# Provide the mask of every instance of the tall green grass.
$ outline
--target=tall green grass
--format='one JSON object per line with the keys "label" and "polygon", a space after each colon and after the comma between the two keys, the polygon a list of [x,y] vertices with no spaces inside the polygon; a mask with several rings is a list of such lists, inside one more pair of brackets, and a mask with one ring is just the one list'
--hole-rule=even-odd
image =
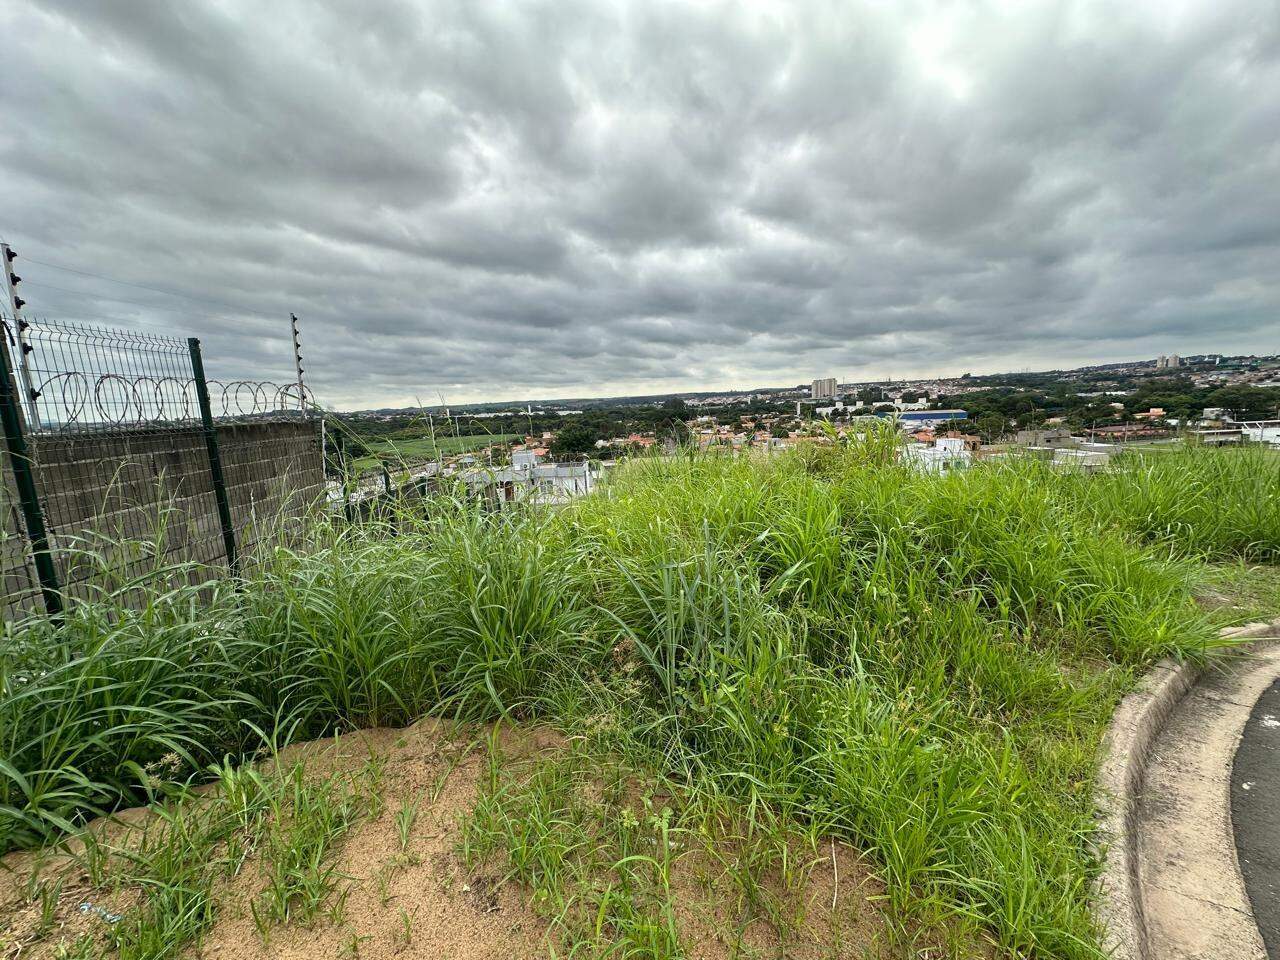
{"label": "tall green grass", "polygon": [[1181,555],[1205,558],[1234,557],[1280,563],[1280,461],[1264,446],[1234,450],[1210,451],[1190,447],[1157,456],[1129,455],[1131,462],[1097,477],[1076,477],[1076,482],[1066,486],[1072,502],[1101,526],[1114,526],[1150,542],[1158,543]]}
{"label": "tall green grass", "polygon": [[1215,634],[1191,598],[1199,557],[1280,557],[1280,500],[1273,462],[1201,450],[1100,475],[1059,474],[1034,463],[1009,462],[942,477],[924,476],[895,464],[890,434],[872,434],[849,445],[761,462],[723,457],[638,460],[598,495],[561,510],[490,514],[464,503],[432,503],[429,516],[396,516],[394,526],[322,527],[263,558],[240,586],[168,587],[162,570],[139,610],[106,598],[71,604],[62,627],[40,619],[8,625],[0,658],[0,848],[37,844],[72,828],[93,812],[141,801],[148,778],[186,775],[259,742],[255,728],[307,738],[337,728],[401,724],[433,711],[471,718],[550,719],[697,791],[732,798],[753,809],[831,825],[879,864],[894,914],[905,921],[973,924],[1009,955],[1099,957],[1089,901],[1092,769],[1109,710],[1138,670],[1160,655],[1204,656]]}

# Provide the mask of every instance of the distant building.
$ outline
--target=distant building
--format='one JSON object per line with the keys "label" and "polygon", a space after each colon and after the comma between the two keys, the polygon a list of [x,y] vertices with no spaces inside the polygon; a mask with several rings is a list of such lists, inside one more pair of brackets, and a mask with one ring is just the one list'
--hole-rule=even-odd
{"label": "distant building", "polygon": [[814,379],[811,388],[811,398],[816,400],[819,399],[834,399],[838,391],[838,382],[836,378]]}
{"label": "distant building", "polygon": [[936,442],[949,441],[944,445],[948,448],[954,448],[955,443],[959,443],[963,448],[975,453],[979,450],[982,444],[981,438],[976,435],[962,433],[952,430],[936,438]]}
{"label": "distant building", "polygon": [[1029,447],[1052,448],[1065,448],[1074,446],[1078,443],[1068,430],[1062,429],[1023,429],[1016,432],[1016,442],[1020,445]]}
{"label": "distant building", "polygon": [[511,465],[512,469],[526,469],[535,466],[541,462],[541,457],[536,453],[534,449],[525,448],[513,450],[511,454]]}
{"label": "distant building", "polygon": [[1275,420],[1262,420],[1242,422],[1238,424],[1241,429],[1245,439],[1258,443],[1266,443],[1280,448],[1280,419]]}
{"label": "distant building", "polygon": [[1173,355],[1161,355],[1157,357],[1155,364],[1157,369],[1168,369],[1180,367],[1182,362],[1180,356],[1175,354]]}
{"label": "distant building", "polygon": [[595,485],[595,474],[589,462],[547,463],[541,461],[547,451],[540,449],[513,450],[510,468],[474,469],[461,471],[456,475],[466,483],[472,495],[483,497],[498,506],[524,501],[555,504],[566,502],[574,497],[590,493]]}
{"label": "distant building", "polygon": [[905,428],[927,427],[934,426],[953,420],[967,420],[968,416],[966,411],[958,409],[944,409],[940,410],[904,411],[898,415],[899,423]]}
{"label": "distant building", "polygon": [[1055,467],[1088,471],[1096,471],[1106,467],[1110,459],[1110,451],[1102,450],[1094,450],[1059,448],[1053,450],[1052,462]]}
{"label": "distant building", "polygon": [[1148,424],[1122,424],[1118,425],[1109,425],[1091,428],[1088,433],[1092,439],[1107,442],[1126,442],[1158,439],[1168,437],[1172,435],[1170,430]]}
{"label": "distant building", "polygon": [[1239,425],[1230,427],[1202,427],[1189,431],[1187,438],[1189,443],[1205,446],[1216,446],[1239,445],[1244,441],[1244,432]]}
{"label": "distant building", "polygon": [[905,462],[926,472],[937,473],[944,473],[967,467],[972,461],[974,453],[966,438],[962,436],[937,438],[932,445],[913,444],[903,448],[902,455]]}
{"label": "distant building", "polygon": [[815,415],[819,417],[829,418],[834,414],[841,415],[862,409],[864,405],[863,401],[859,400],[851,404],[847,404],[843,401],[835,401],[833,405],[827,406],[819,406],[814,408]]}

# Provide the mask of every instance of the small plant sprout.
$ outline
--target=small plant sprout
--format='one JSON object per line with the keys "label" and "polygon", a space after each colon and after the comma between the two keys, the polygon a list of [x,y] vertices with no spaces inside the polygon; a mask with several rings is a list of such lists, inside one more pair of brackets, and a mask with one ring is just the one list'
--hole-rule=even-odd
{"label": "small plant sprout", "polygon": [[409,850],[413,829],[417,819],[422,798],[420,794],[411,799],[405,800],[397,811],[395,817],[395,823],[398,846],[397,861],[403,864],[414,863],[418,862],[416,858],[410,855]]}
{"label": "small plant sprout", "polygon": [[41,939],[51,931],[57,919],[57,913],[63,886],[63,880],[59,878],[53,881],[46,880],[39,882],[37,896],[40,913],[37,925],[36,936]]}

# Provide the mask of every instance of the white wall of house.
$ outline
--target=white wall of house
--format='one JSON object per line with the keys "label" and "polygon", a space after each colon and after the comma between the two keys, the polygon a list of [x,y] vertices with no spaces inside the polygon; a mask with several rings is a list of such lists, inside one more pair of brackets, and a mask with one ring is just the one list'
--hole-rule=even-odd
{"label": "white wall of house", "polygon": [[576,497],[588,494],[595,488],[596,474],[588,462],[570,463],[534,463],[492,470],[471,470],[462,475],[474,495],[492,489],[494,498],[499,503],[529,502],[550,503],[564,503]]}
{"label": "white wall of house", "polygon": [[904,447],[902,453],[904,461],[921,470],[932,473],[944,473],[968,467],[972,461],[972,452],[964,447],[963,441],[957,438],[940,438],[933,447],[915,443]]}
{"label": "white wall of house", "polygon": [[1242,429],[1244,437],[1250,441],[1280,446],[1280,420],[1260,421],[1242,422],[1238,424]]}

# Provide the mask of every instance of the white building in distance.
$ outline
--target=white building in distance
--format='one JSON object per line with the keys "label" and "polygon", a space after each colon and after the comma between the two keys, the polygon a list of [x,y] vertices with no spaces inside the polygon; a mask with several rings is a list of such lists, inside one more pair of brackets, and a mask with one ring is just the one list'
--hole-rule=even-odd
{"label": "white building in distance", "polygon": [[836,378],[814,379],[811,388],[811,398],[816,400],[819,399],[832,399],[837,395],[838,389],[838,382]]}
{"label": "white building in distance", "polygon": [[973,453],[960,437],[939,437],[932,447],[921,444],[910,444],[902,449],[903,460],[925,472],[936,473],[944,473],[968,467],[973,459]]}
{"label": "white building in distance", "polygon": [[467,485],[472,495],[485,497],[498,506],[510,503],[530,501],[546,504],[564,504],[575,497],[589,494],[595,488],[596,474],[589,462],[547,463],[534,450],[513,450],[511,466],[506,468],[479,468],[462,471],[458,475]]}

